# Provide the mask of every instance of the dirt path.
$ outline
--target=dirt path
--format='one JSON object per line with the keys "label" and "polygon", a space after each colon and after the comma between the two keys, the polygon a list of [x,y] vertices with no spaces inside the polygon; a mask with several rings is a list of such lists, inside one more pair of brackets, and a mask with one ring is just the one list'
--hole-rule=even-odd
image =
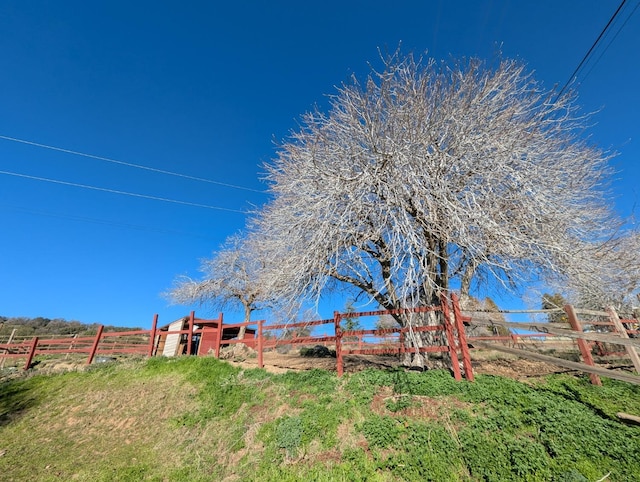
{"label": "dirt path", "polygon": [[[515,358],[505,358],[492,359],[473,359],[472,363],[475,374],[482,374],[497,375],[521,380],[529,378],[543,376],[554,373],[564,373],[568,370],[546,363]],[[284,354],[273,352],[264,353],[264,366],[267,371],[273,373],[283,373],[289,371],[301,371],[314,369],[320,369],[336,371],[336,358],[314,358],[302,357],[296,352]],[[345,373],[351,373],[369,368],[378,368],[382,369],[400,367],[399,361],[394,356],[366,356],[350,355],[345,357]],[[227,360],[233,364],[245,368],[256,368],[258,364],[256,357],[248,357],[245,359]]]}
{"label": "dirt path", "polygon": [[[336,359],[332,357],[321,358],[307,357],[300,356],[298,352],[283,354],[274,351],[264,353],[264,367],[268,372],[275,373],[281,373],[289,371],[302,371],[314,369],[322,369],[332,371],[336,371]],[[345,372],[354,372],[370,368],[392,368],[399,365],[396,359],[392,357],[374,356],[361,356],[352,355],[344,357]],[[245,368],[255,368],[259,365],[256,357],[251,357],[243,360],[227,360],[233,364]]]}

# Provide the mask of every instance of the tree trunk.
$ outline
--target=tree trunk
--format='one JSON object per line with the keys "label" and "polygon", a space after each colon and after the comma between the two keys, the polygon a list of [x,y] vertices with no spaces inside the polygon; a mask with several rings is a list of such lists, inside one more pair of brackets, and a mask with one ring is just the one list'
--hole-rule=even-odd
{"label": "tree trunk", "polygon": [[[443,312],[439,311],[431,311],[423,313],[410,313],[403,316],[403,327],[410,329],[404,335],[404,344],[405,348],[421,348],[431,346],[446,346],[447,342],[445,333],[441,331],[413,331],[412,328],[427,326],[443,325]],[[441,368],[445,366],[447,362],[447,354],[443,352],[441,356],[424,352],[418,352],[416,353],[404,353],[402,356],[402,364],[406,367],[415,368],[421,370],[428,369]]]}
{"label": "tree trunk", "polygon": [[[249,322],[251,317],[252,309],[249,305],[245,304],[244,305],[244,322]],[[240,340],[244,339],[246,331],[246,326],[242,326],[239,331],[238,334],[238,339]]]}

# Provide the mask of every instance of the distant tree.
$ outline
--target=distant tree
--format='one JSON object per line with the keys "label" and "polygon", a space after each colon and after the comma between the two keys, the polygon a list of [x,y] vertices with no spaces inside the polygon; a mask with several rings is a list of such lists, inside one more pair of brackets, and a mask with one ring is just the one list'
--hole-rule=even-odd
{"label": "distant tree", "polygon": [[36,318],[31,319],[26,323],[30,326],[37,330],[37,329],[46,327],[53,320],[51,320],[47,318],[38,317]]}
{"label": "distant tree", "polygon": [[29,327],[33,329],[35,327],[30,323],[32,319],[25,317],[12,317],[7,319],[7,325],[13,325],[11,326],[20,325],[24,325]]}
{"label": "distant tree", "polygon": [[296,324],[303,323],[301,326],[287,327],[281,330],[276,336],[276,338],[283,341],[283,343],[277,347],[278,353],[288,353],[291,347],[285,341],[294,338],[301,338],[311,336],[314,327],[303,324],[312,321],[317,318],[317,313],[313,310],[309,309],[298,313],[294,316],[287,312],[278,311],[275,314],[274,324],[278,325],[287,324]]}
{"label": "distant tree", "polygon": [[[563,296],[559,293],[551,294],[545,293],[542,297],[542,309],[563,309],[567,302]],[[549,322],[558,323],[566,323],[568,320],[566,313],[564,311],[560,311],[556,313],[549,313],[547,316]]]}
{"label": "distant tree", "polygon": [[302,337],[307,337],[311,335],[313,327],[305,326],[298,326],[300,327],[285,328],[282,333],[281,338],[285,339],[289,339],[295,337],[299,338]]}
{"label": "distant tree", "polygon": [[[494,69],[478,59],[448,64],[396,54],[385,59],[382,71],[373,71],[362,85],[356,80],[339,88],[328,114],[317,111],[304,115],[297,131],[280,148],[277,159],[266,167],[274,199],[260,211],[253,225],[263,243],[273,276],[279,279],[280,297],[318,297],[332,287],[351,287],[369,296],[385,309],[438,303],[440,295],[450,290],[454,280],[467,295],[473,283],[493,281],[498,287],[515,288],[521,283],[542,277],[586,277],[581,254],[589,241],[605,249],[616,219],[602,193],[610,173],[607,155],[581,138],[587,118],[577,112],[571,93],[554,100],[556,92],[543,90],[519,62],[504,59]],[[393,315],[401,327],[440,323],[438,313],[423,316]],[[418,348],[432,342],[429,333],[407,337],[407,342]],[[427,355],[416,353],[405,358],[405,363],[424,367]]]}
{"label": "distant tree", "polygon": [[580,266],[578,272],[569,276],[564,280],[560,279],[555,281],[554,287],[567,293],[570,302],[580,307],[600,310],[608,306],[612,306],[622,313],[631,313],[640,295],[640,231],[638,227],[634,229],[620,230],[612,235],[604,247],[598,243],[588,243],[579,255],[578,262]]}
{"label": "distant tree", "polygon": [[[84,335],[92,335],[96,333],[99,325],[98,323],[86,324],[75,320],[69,321],[59,318],[53,320],[41,317],[34,318],[20,317],[1,317],[5,320],[0,326],[0,333],[8,335],[16,328],[15,336],[24,337],[55,335],[69,335],[73,334]],[[103,331],[107,332],[122,331],[140,330],[140,327],[125,327],[109,325],[103,325]]]}
{"label": "distant tree", "polygon": [[[504,314],[500,312],[499,308],[493,299],[487,296],[484,300],[484,309],[489,312],[491,321],[504,322],[506,321]],[[494,328],[496,334],[500,336],[508,336],[512,334],[508,327],[501,325],[495,325]]]}
{"label": "distant tree", "polygon": [[399,323],[390,315],[380,315],[376,322],[375,328],[378,330],[394,328],[400,327]]}
{"label": "distant tree", "polygon": [[354,305],[354,301],[351,299],[349,299],[346,304],[342,321],[341,327],[346,331],[358,330],[362,328],[358,319],[354,317],[349,315],[356,312]]}
{"label": "distant tree", "polygon": [[[349,315],[356,312],[353,299],[349,299],[346,303],[341,324],[341,328],[345,331],[353,331],[362,329],[359,319],[355,317]],[[344,341],[351,342],[358,341],[358,336],[347,336],[342,338]]]}
{"label": "distant tree", "polygon": [[[482,300],[469,295],[461,297],[460,302],[463,313],[471,316],[473,320],[494,323],[501,323],[506,321],[504,314],[500,312],[499,308],[492,298],[487,297]],[[508,336],[512,333],[507,327],[499,324],[491,325],[478,325],[472,324],[467,329],[469,335],[474,336],[490,336],[494,335],[503,336]]]}
{"label": "distant tree", "polygon": [[75,323],[67,322],[64,320],[58,319],[53,320],[48,320],[48,322],[45,326],[53,333],[64,335],[77,333],[80,327],[78,327]]}
{"label": "distant tree", "polygon": [[[200,269],[204,276],[201,280],[196,281],[186,277],[181,277],[176,281],[173,289],[168,293],[168,297],[175,302],[184,304],[197,302],[218,309],[242,307],[244,311],[244,322],[250,321],[252,312],[265,308],[271,304],[273,300],[268,286],[261,278],[263,263],[249,240],[236,235],[227,239],[221,250],[214,254],[212,258],[203,260]],[[246,329],[242,327],[237,338],[243,339]]]}

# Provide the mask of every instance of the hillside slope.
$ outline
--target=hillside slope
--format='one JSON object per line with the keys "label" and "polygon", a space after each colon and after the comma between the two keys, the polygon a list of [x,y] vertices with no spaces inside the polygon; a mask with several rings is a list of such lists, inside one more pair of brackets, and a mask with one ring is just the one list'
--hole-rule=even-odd
{"label": "hillside slope", "polygon": [[[0,340],[7,340],[12,333],[19,339],[30,338],[35,336],[64,335],[95,335],[100,325],[96,323],[89,324],[74,320],[69,321],[64,319],[52,319],[40,317],[35,318],[19,317],[10,317],[0,316]],[[104,332],[127,331],[139,330],[141,328],[135,328],[119,327],[111,325],[107,325],[102,327]]]}
{"label": "hillside slope", "polygon": [[118,481],[353,480],[486,480],[595,481],[609,474],[609,481],[640,480],[640,427],[621,424],[614,414],[619,411],[640,414],[640,387],[606,380],[604,387],[592,387],[583,380],[557,374],[529,385],[501,377],[479,375],[475,383],[455,382],[447,372],[410,373],[402,371],[367,370],[338,379],[333,373],[319,370],[273,374],[257,369],[243,370],[212,358],[185,357],[93,366],[88,370],[55,375],[40,375],[4,382],[0,386],[0,481],[42,480]]}

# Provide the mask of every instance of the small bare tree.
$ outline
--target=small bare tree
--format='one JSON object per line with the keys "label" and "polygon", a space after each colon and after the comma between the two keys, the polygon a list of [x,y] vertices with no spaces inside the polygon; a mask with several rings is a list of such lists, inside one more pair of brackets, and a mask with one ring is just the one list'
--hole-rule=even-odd
{"label": "small bare tree", "polygon": [[640,234],[638,230],[629,229],[616,234],[604,243],[588,243],[580,254],[579,265],[571,272],[566,281],[556,279],[556,287],[562,283],[562,289],[568,293],[569,299],[572,303],[585,308],[602,309],[608,306],[613,306],[619,313],[632,314],[634,306],[637,306],[640,294]]}
{"label": "small bare tree", "polygon": [[[220,309],[242,307],[244,311],[244,322],[250,321],[252,312],[273,305],[273,299],[267,285],[261,281],[261,275],[264,265],[252,247],[250,239],[236,235],[227,239],[224,246],[212,258],[202,260],[200,271],[205,275],[202,280],[195,280],[185,277],[179,278],[176,282],[174,287],[168,294],[168,298],[177,303],[198,303]],[[238,337],[242,340],[246,330],[243,326]]]}
{"label": "small bare tree", "polygon": [[[457,285],[467,294],[473,282],[493,280],[506,287],[514,287],[521,281],[550,274],[582,273],[575,259],[588,241],[599,243],[610,235],[612,215],[603,193],[603,183],[608,178],[607,155],[582,139],[586,118],[578,114],[570,94],[553,102],[554,93],[542,89],[517,61],[503,60],[493,69],[478,60],[448,64],[396,54],[384,60],[384,69],[372,72],[363,85],[356,80],[339,88],[328,114],[317,111],[303,115],[300,128],[280,148],[277,159],[266,167],[273,197],[253,222],[276,278],[281,279],[279,295],[292,297],[317,296],[333,286],[353,286],[387,309],[437,303],[440,294]],[[395,316],[397,322],[406,327],[438,322],[437,317]],[[407,338],[417,347],[431,342],[416,332]],[[408,363],[423,366],[427,358],[417,353]]]}

